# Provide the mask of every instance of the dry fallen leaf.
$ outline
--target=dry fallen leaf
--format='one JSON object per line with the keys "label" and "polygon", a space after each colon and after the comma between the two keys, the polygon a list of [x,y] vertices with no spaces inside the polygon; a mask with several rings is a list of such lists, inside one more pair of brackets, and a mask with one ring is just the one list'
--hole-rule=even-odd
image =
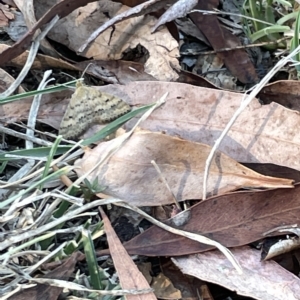
{"label": "dry fallen leaf", "polygon": [[244,271],[242,275],[239,275],[229,262],[225,259],[219,251],[209,251],[204,253],[192,255],[187,257],[171,258],[175,265],[185,274],[210,282],[223,286],[230,290],[235,291],[240,295],[260,300],[300,300],[300,279],[273,261],[260,262],[260,251],[246,247],[232,249],[233,254],[239,261]]}
{"label": "dry fallen leaf", "polygon": [[[79,7],[95,0],[62,0],[56,4],[52,6],[52,1],[49,9],[35,24],[33,28],[26,33],[21,39],[17,41],[14,45],[0,53],[0,64],[2,65],[21,54],[30,46],[33,37],[36,31],[51,20],[57,15],[62,18],[69,14],[70,12]],[[37,7],[35,1],[35,9]]]}
{"label": "dry fallen leaf", "polygon": [[9,25],[9,21],[14,19],[14,15],[10,10],[10,8],[6,5],[0,4],[0,26],[3,27],[7,26]]}
{"label": "dry fallen leaf", "polygon": [[300,111],[299,95],[300,93],[300,82],[295,80],[283,80],[268,84],[264,87],[258,95],[259,99],[265,104],[268,104],[272,102],[275,102],[284,106],[290,109],[294,109],[295,110]]}
{"label": "dry fallen leaf", "polygon": [[[223,26],[220,23],[217,15],[213,15],[195,12],[189,14],[189,16],[209,41],[214,50],[216,51],[227,48],[233,49],[230,51],[219,52],[217,55],[223,59],[226,66],[234,76],[236,76],[242,83],[253,83],[258,81],[258,77],[254,66],[248,54],[245,49],[236,49],[234,48],[241,45],[240,39]],[[205,1],[198,1],[195,10],[213,10],[218,7],[220,1],[212,0]]]}
{"label": "dry fallen leaf", "polygon": [[[43,95],[39,112],[38,117],[38,121],[42,122],[51,126],[58,129],[72,93],[75,92],[72,90],[66,90],[57,93],[47,94]],[[0,122],[5,124],[8,123],[20,121],[28,118],[29,109],[30,109],[32,101],[32,97],[28,98],[1,105],[0,116]]]}
{"label": "dry fallen leaf", "polygon": [[[132,82],[125,86],[107,86],[102,90],[122,98],[131,105],[151,103],[167,91],[169,92],[167,100],[164,106],[154,111],[150,118],[141,124],[142,128],[154,131],[164,131],[169,134],[193,141],[213,145],[239,106],[243,98],[243,94],[212,89],[197,87],[186,84],[167,82]],[[255,98],[243,113],[239,117],[220,146],[219,150],[239,162],[266,163],[272,163],[300,170],[300,162],[298,155],[300,144],[300,133],[299,129],[300,119],[299,112],[288,109],[275,103],[267,105],[262,105]],[[131,128],[136,120],[128,123],[127,129]]]}
{"label": "dry fallen leaf", "polygon": [[[299,198],[300,185],[296,185],[294,189],[279,189],[267,191],[253,192],[236,192],[211,198],[195,205],[190,208],[190,218],[187,224],[180,226],[181,230],[198,234],[208,237],[220,243],[226,247],[236,247],[248,244],[265,238],[265,233],[275,228],[290,224],[299,224],[300,208],[300,196]],[[196,253],[212,249],[212,247],[172,234],[153,225],[152,227],[124,244],[128,252],[133,255],[136,254],[150,256],[176,256]],[[180,216],[181,213],[169,220],[168,224]],[[278,236],[278,231],[271,233]]]}
{"label": "dry fallen leaf", "polygon": [[[243,95],[236,93],[212,89],[203,88],[180,83],[158,82],[132,82],[126,85],[109,85],[98,89],[121,98],[134,107],[140,105],[152,103],[158,99],[168,90],[169,94],[164,106],[154,111],[149,119],[142,123],[142,128],[154,131],[164,131],[171,135],[178,136],[193,141],[213,145],[240,104]],[[298,157],[298,150],[300,146],[300,133],[298,129],[300,122],[299,112],[287,109],[275,103],[267,105],[261,105],[255,98],[237,120],[220,146],[219,150],[237,161],[252,163],[271,163],[295,169],[300,170],[300,161]],[[39,121],[50,125],[58,129],[73,90],[48,95],[43,95],[42,102],[38,117]],[[0,113],[0,121],[8,123],[14,121],[27,119],[31,100],[29,99],[6,104],[2,106]],[[127,128],[130,129],[136,121],[135,119],[128,123]],[[296,99],[296,95],[293,91],[291,98]],[[298,86],[293,83],[294,88]]]}
{"label": "dry fallen leaf", "polygon": [[[140,131],[133,134],[127,143],[103,165],[87,177],[91,183],[98,177],[99,185],[107,187],[103,193],[123,199],[133,205],[142,206],[153,206],[173,203],[173,198],[151,163],[152,159],[156,162],[178,201],[189,199],[202,199],[202,184],[205,161],[212,147],[206,145],[188,141],[162,134],[145,131]],[[210,170],[207,190],[210,195],[221,194],[244,187],[264,187],[268,188],[285,187],[293,187],[292,180],[264,176],[244,167],[225,155],[220,153],[215,156]],[[87,152],[84,157],[76,162],[78,176],[82,176],[94,167],[106,151],[115,140],[100,144],[92,150]]]}
{"label": "dry fallen leaf", "polygon": [[[7,73],[4,69],[0,68],[0,80],[1,84],[0,85],[0,91],[3,92],[12,84],[15,80],[11,75]],[[18,90],[16,91],[19,93],[23,93],[26,91],[21,87],[23,86],[19,86]],[[1,111],[0,113],[1,115]]]}
{"label": "dry fallen leaf", "polygon": [[[56,68],[69,70],[76,71],[80,71],[80,69],[64,60],[41,54],[37,54],[31,68],[32,70],[35,69]],[[26,62],[28,55],[29,51],[26,51],[10,61],[6,62],[6,66],[12,66],[22,68]],[[4,44],[0,44],[0,52],[1,52],[9,48],[9,46]]]}
{"label": "dry fallen leaf", "polygon": [[[151,29],[157,20],[153,16],[147,15],[126,20],[118,24],[106,31],[98,37],[82,55],[88,58],[93,58],[99,60],[114,60],[121,59],[124,52],[137,47],[144,47],[149,53],[149,57],[145,64],[145,72],[160,80],[175,80],[178,76],[173,68],[179,69],[179,64],[177,58],[179,56],[178,43],[172,37],[167,29],[163,28],[154,34],[151,34]],[[48,35],[52,39],[67,46],[72,50],[76,51],[90,34],[103,23],[109,20],[107,15],[112,16],[128,9],[119,3],[106,1],[91,3],[74,11],[66,17],[58,22]],[[40,18],[51,5],[53,1],[39,0],[34,2],[37,8],[36,14]]]}
{"label": "dry fallen leaf", "polygon": [[[111,257],[112,257],[116,271],[117,271],[120,282],[122,289],[151,289],[147,281],[143,275],[139,270],[136,265],[128,254],[125,249],[122,245],[118,237],[113,229],[109,220],[101,207],[99,208],[104,225],[107,237],[107,241],[109,245]],[[153,292],[141,295],[127,295],[125,299],[132,300],[155,300],[156,298]]]}

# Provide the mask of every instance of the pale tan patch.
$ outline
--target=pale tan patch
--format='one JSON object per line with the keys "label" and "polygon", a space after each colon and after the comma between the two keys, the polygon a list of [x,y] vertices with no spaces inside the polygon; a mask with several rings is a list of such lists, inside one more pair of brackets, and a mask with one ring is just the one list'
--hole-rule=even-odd
{"label": "pale tan patch", "polygon": [[76,139],[89,128],[92,124],[103,124],[114,120],[130,111],[131,107],[125,102],[119,98],[99,91],[97,89],[83,85],[79,80],[76,86],[76,90],[72,96],[61,123],[59,133],[61,135],[66,139]]}

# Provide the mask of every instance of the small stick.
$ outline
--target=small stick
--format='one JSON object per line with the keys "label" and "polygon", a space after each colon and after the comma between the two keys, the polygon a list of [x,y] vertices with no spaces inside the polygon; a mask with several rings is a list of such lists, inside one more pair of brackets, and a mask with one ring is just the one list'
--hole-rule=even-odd
{"label": "small stick", "polygon": [[32,142],[42,146],[51,147],[53,143],[51,142],[46,141],[35,137],[30,137],[23,133],[21,133],[17,131],[7,128],[1,125],[0,126],[0,132],[2,132],[9,135],[26,140],[28,140]]}
{"label": "small stick", "polygon": [[181,208],[178,202],[169,185],[168,184],[167,180],[166,180],[161,171],[159,167],[153,159],[151,162],[151,163],[154,167],[159,175],[161,179],[166,186],[168,190],[172,196],[175,204],[178,210],[181,211]]}
{"label": "small stick", "polygon": [[290,38],[291,37],[284,37],[275,41],[265,42],[264,42],[252,44],[244,45],[237,46],[232,48],[231,47],[223,48],[218,49],[210,51],[197,51],[193,53],[183,52],[180,54],[187,55],[207,55],[214,54],[222,52],[234,51],[234,50],[251,48],[265,46],[263,45],[268,45],[277,44]]}

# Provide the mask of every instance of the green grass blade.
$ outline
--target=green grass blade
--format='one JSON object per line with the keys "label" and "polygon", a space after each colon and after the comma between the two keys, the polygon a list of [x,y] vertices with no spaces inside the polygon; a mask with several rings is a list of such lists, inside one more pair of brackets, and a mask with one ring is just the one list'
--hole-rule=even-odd
{"label": "green grass blade", "polygon": [[276,23],[278,25],[282,25],[289,21],[293,19],[296,19],[298,15],[298,11],[297,11],[290,13],[286,15],[279,19]]}
{"label": "green grass blade", "polygon": [[104,279],[101,273],[96,258],[95,250],[94,247],[90,232],[88,230],[84,229],[82,231],[82,238],[84,249],[84,250],[89,271],[90,278],[90,282],[92,287],[97,290],[102,290],[105,288],[101,281],[106,279],[106,277],[104,277]]}
{"label": "green grass blade", "polygon": [[[57,150],[62,138],[61,136],[58,136],[52,146],[49,152],[48,158],[46,162],[42,176],[42,180],[43,179],[48,175],[50,167],[51,162],[52,162],[54,155],[56,155]],[[38,188],[42,189],[43,187],[43,185],[42,185]]]}
{"label": "green grass blade", "polygon": [[0,169],[0,173],[3,173],[7,165],[8,161],[3,161],[1,164]]}
{"label": "green grass blade", "polygon": [[140,107],[122,116],[116,120],[115,120],[102,129],[97,133],[90,138],[87,139],[82,142],[82,145],[85,146],[95,143],[104,138],[115,131],[125,123],[137,115],[146,111],[150,108],[156,104],[152,104],[141,107]]}
{"label": "green grass blade", "polygon": [[274,26],[270,26],[256,32],[250,36],[251,41],[253,42],[266,36],[268,37],[271,34],[283,32],[286,32],[290,30],[290,28],[289,26],[285,26],[273,25]]}
{"label": "green grass blade", "polygon": [[75,87],[75,83],[79,80],[73,80],[75,81],[71,81],[64,84],[60,84],[55,86],[49,87],[42,90],[37,90],[19,94],[17,95],[13,95],[3,99],[0,99],[0,105],[9,103],[15,101],[30,97],[41,94],[45,94],[52,93],[68,89],[68,87]]}
{"label": "green grass blade", "polygon": [[[52,147],[39,147],[31,149],[16,150],[0,154],[0,161],[4,162],[14,160],[18,160],[24,158],[41,158],[49,156],[49,155],[51,151]],[[72,146],[66,146],[68,145],[64,146],[58,146],[56,150],[56,154],[54,155],[61,155],[70,150]],[[10,157],[7,155],[13,155],[17,157]]]}
{"label": "green grass blade", "polygon": [[[291,41],[290,51],[292,51],[296,49],[299,45],[299,39],[300,21],[300,11],[299,11],[297,16],[296,21],[294,33],[294,36]],[[293,58],[296,62],[300,63],[300,55],[298,52],[298,54],[293,57]],[[300,65],[295,65],[295,67],[298,73],[299,74],[300,71]]]}

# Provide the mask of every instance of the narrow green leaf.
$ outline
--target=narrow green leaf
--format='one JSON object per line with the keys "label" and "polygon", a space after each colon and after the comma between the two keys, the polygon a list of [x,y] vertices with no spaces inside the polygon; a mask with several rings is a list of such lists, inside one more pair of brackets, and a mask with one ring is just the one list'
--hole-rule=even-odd
{"label": "narrow green leaf", "polygon": [[285,26],[273,25],[274,26],[270,26],[256,32],[250,36],[251,41],[253,42],[261,38],[269,35],[275,33],[286,32],[290,30],[289,26]]}
{"label": "narrow green leaf", "polygon": [[[296,21],[294,33],[294,36],[291,41],[290,50],[291,51],[295,50],[299,45],[299,39],[300,21],[300,11],[299,11],[297,16]],[[298,52],[298,54],[293,57],[293,58],[296,62],[300,63],[300,55]],[[298,73],[300,72],[300,65],[295,65],[295,67]],[[299,75],[298,76],[299,78]]]}
{"label": "narrow green leaf", "polygon": [[90,232],[88,230],[84,229],[82,231],[82,239],[84,248],[85,256],[86,254],[86,259],[88,266],[90,278],[90,282],[92,287],[97,290],[101,290],[105,288],[104,287],[101,281],[107,278],[101,278],[101,273],[99,269],[98,263],[97,263],[95,251],[93,243]]}
{"label": "narrow green leaf", "polygon": [[[4,161],[18,160],[24,158],[37,158],[37,157],[41,158],[49,156],[51,151],[52,147],[36,147],[38,148],[28,149],[16,150],[8,152],[2,153],[0,155],[0,161],[6,162]],[[70,150],[72,146],[64,145],[62,146],[57,146],[55,155],[61,155]],[[13,155],[17,157],[8,157],[8,155]]]}
{"label": "narrow green leaf", "polygon": [[[58,136],[52,146],[49,152],[48,158],[46,162],[42,176],[42,179],[46,177],[48,175],[50,167],[52,161],[54,156],[56,155],[57,150],[62,138],[62,136]],[[42,185],[38,188],[42,189],[43,187],[43,185]]]}
{"label": "narrow green leaf", "polygon": [[44,88],[46,89],[41,90],[37,90],[19,94],[17,95],[13,95],[3,99],[0,99],[0,105],[6,104],[11,102],[19,100],[41,94],[45,94],[52,93],[68,89],[70,87],[74,87],[76,82],[79,80],[73,80],[75,81],[71,81],[64,84],[60,84],[55,86]]}
{"label": "narrow green leaf", "polygon": [[156,104],[152,104],[141,107],[140,107],[124,115],[110,123],[105,127],[91,137],[83,141],[82,144],[84,146],[91,145],[89,144],[95,143],[101,140],[110,134],[114,132],[130,119],[141,113],[142,113],[150,108]]}

